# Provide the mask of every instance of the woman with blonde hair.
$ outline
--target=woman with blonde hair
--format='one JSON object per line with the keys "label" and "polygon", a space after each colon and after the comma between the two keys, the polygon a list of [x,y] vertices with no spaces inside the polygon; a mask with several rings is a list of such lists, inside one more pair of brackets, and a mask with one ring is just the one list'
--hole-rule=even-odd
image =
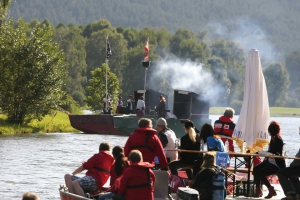
{"label": "woman with blonde hair", "polygon": [[[177,169],[187,167],[190,168],[185,170],[188,177],[189,182],[191,182],[192,181],[194,176],[198,173],[203,160],[202,159],[202,154],[184,152],[180,152],[180,160],[174,161],[169,164],[169,167],[172,175],[178,175],[178,173]],[[184,129],[186,133],[187,134],[182,137],[181,138],[180,143],[180,147],[179,148],[183,150],[200,150],[200,143],[197,139],[197,133],[195,132],[199,132],[194,126],[193,122],[188,120],[185,124]],[[193,170],[191,170],[192,167]]]}

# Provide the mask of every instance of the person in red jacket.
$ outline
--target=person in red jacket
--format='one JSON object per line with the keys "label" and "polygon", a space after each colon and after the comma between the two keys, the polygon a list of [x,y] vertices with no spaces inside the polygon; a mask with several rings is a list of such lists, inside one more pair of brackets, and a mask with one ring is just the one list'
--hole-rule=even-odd
{"label": "person in red jacket", "polygon": [[225,145],[226,140],[228,140],[229,144],[229,151],[230,151],[234,152],[234,148],[232,139],[231,138],[236,125],[233,121],[233,117],[235,112],[233,108],[227,107],[225,110],[224,115],[220,117],[219,118],[219,119],[215,121],[214,125],[214,129],[217,134],[221,136],[221,139]]}
{"label": "person in red jacket", "polygon": [[[85,193],[95,192],[101,189],[106,182],[110,176],[110,169],[114,162],[114,158],[110,153],[110,145],[107,143],[101,143],[99,147],[99,153],[95,154],[74,171],[72,174],[66,174],[64,178],[65,178],[65,183],[68,188],[69,192],[82,196],[85,196],[84,192]],[[82,171],[87,170],[86,174],[87,175],[81,178],[75,175],[82,172]]]}
{"label": "person in red jacket", "polygon": [[164,150],[159,138],[158,138],[156,134],[156,130],[152,129],[152,121],[149,119],[145,118],[141,118],[138,122],[138,124],[139,128],[134,131],[135,132],[131,134],[126,142],[124,149],[125,156],[128,156],[131,151],[132,150],[136,149],[140,151],[141,152],[143,156],[143,160],[152,164],[154,164],[154,160],[155,156],[157,156],[159,160],[159,164],[161,169],[166,170],[168,169],[168,165],[166,157],[164,153]]}
{"label": "person in red jacket", "polygon": [[154,200],[154,189],[155,177],[154,173],[151,168],[155,166],[154,165],[147,162],[143,162],[143,157],[141,152],[137,150],[132,150],[129,155],[130,165],[125,170],[123,174],[123,176],[120,183],[119,194],[123,195],[124,196],[126,200]]}
{"label": "person in red jacket", "polygon": [[110,187],[111,185],[110,192],[109,192],[102,194],[101,193],[97,200],[102,200],[111,199],[111,198],[114,194],[118,193],[119,183],[121,181],[118,181],[122,178],[123,174],[124,170],[125,172],[126,167],[128,167],[128,163],[127,159],[124,154],[123,147],[119,146],[115,146],[112,151],[113,156],[115,160],[115,162],[112,166],[110,172],[111,177],[110,178]]}

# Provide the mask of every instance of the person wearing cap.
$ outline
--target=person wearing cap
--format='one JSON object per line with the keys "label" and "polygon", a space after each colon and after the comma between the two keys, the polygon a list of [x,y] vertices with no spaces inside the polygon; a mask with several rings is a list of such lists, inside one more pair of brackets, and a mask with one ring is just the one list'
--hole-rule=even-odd
{"label": "person wearing cap", "polygon": [[128,114],[133,114],[133,107],[134,109],[133,103],[135,102],[132,96],[133,95],[129,95],[129,98],[127,100],[127,106]]}
{"label": "person wearing cap", "polygon": [[[188,177],[189,184],[190,183],[191,183],[193,179],[199,171],[203,161],[203,154],[185,152],[181,152],[180,155],[180,160],[172,161],[169,165],[170,170],[172,175],[177,175],[178,177],[178,173],[177,169],[182,168],[186,168],[185,170]],[[186,135],[182,136],[180,140],[180,146],[179,148],[183,150],[200,150],[200,141],[198,141],[200,137],[198,133],[200,132],[194,127],[194,125],[192,121],[186,121],[184,127],[184,129],[186,133]]]}
{"label": "person wearing cap", "polygon": [[[167,123],[165,119],[163,118],[159,118],[157,121],[156,125],[157,127],[157,135],[159,138],[161,142],[164,149],[175,149],[175,145],[176,137],[175,133],[171,129],[167,127]],[[177,151],[167,151],[166,154],[166,156],[169,162],[172,161],[177,160],[178,156],[178,155]]]}
{"label": "person wearing cap", "polygon": [[119,96],[119,99],[116,104],[117,108],[116,109],[116,114],[122,114],[121,111],[123,104],[122,98],[123,97]]}
{"label": "person wearing cap", "polygon": [[158,113],[158,117],[162,117],[165,118],[166,114],[166,100],[164,96],[162,95],[160,95],[160,101],[157,107],[155,107],[156,112]]}

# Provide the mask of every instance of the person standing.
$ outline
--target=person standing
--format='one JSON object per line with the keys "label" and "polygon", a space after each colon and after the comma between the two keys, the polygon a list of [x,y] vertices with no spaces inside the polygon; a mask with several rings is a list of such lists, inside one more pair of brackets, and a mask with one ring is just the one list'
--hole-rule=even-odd
{"label": "person standing", "polygon": [[164,96],[162,95],[160,95],[160,101],[158,105],[155,109],[158,114],[158,117],[162,117],[165,118],[166,114],[166,100]]}
{"label": "person standing", "polygon": [[[255,197],[261,197],[262,195],[262,184],[263,184],[268,188],[269,192],[267,196],[264,198],[269,199],[278,194],[276,192],[267,179],[266,176],[272,175],[277,173],[278,170],[286,167],[285,159],[281,158],[265,158],[262,163],[259,164],[254,167],[253,170],[254,181],[256,185],[256,192]],[[283,141],[280,135],[280,126],[278,122],[272,121],[268,127],[268,131],[271,137],[269,145],[268,152],[273,153],[271,154],[282,156],[283,145],[284,145]]]}
{"label": "person standing", "polygon": [[133,114],[134,102],[135,102],[132,96],[133,95],[129,95],[129,99],[127,99],[127,106],[128,114]]}
{"label": "person standing", "polygon": [[159,158],[159,162],[161,169],[167,170],[168,169],[168,165],[167,161],[162,144],[156,134],[156,129],[155,131],[152,127],[152,121],[149,119],[145,118],[141,118],[138,122],[138,126],[139,128],[134,131],[128,138],[125,144],[124,148],[124,152],[125,156],[128,156],[131,151],[135,149],[140,151],[141,152],[143,156],[143,160],[152,164],[154,164],[155,155]]}
{"label": "person standing", "polygon": [[104,96],[103,99],[103,113],[106,114],[111,114],[111,108],[112,110],[111,105],[111,104],[113,101],[110,94],[108,94]]}
{"label": "person standing", "polygon": [[[106,182],[110,176],[110,171],[112,164],[113,166],[114,159],[110,152],[110,145],[107,143],[101,143],[99,147],[99,153],[95,154],[74,171],[72,174],[66,174],[64,178],[65,178],[65,183],[70,193],[73,193],[84,197],[84,193],[95,192],[101,189]],[[87,170],[86,174],[87,175],[81,178],[75,175],[80,173],[85,170]]]}
{"label": "person standing", "polygon": [[[167,123],[165,119],[163,118],[159,118],[156,123],[157,129],[157,135],[161,142],[163,147],[166,149],[175,149],[175,142],[177,138],[174,132],[174,131],[167,127]],[[169,162],[172,161],[177,160],[178,156],[178,155],[177,151],[167,151],[166,154],[166,156]]]}
{"label": "person standing", "polygon": [[[286,196],[285,198],[282,198],[282,200],[300,200],[300,183],[299,179],[300,175],[300,159],[294,159],[291,163],[289,167],[281,169],[277,172],[277,177],[278,175],[279,182]],[[300,158],[300,148],[299,150],[295,157]]]}
{"label": "person standing", "polygon": [[226,139],[229,143],[229,151],[235,152],[234,151],[233,140],[231,139],[236,125],[233,121],[233,117],[235,112],[233,108],[227,107],[224,112],[224,115],[220,117],[219,118],[219,119],[215,121],[214,126],[214,130],[219,136],[220,134],[221,139],[223,142],[224,145],[226,141]]}
{"label": "person standing", "polygon": [[142,95],[139,100],[137,102],[136,113],[138,118],[143,118],[145,114],[145,105],[144,98]]}
{"label": "person standing", "polygon": [[122,109],[123,103],[122,98],[123,97],[119,96],[119,99],[116,104],[117,108],[116,109],[116,114],[122,114]]}

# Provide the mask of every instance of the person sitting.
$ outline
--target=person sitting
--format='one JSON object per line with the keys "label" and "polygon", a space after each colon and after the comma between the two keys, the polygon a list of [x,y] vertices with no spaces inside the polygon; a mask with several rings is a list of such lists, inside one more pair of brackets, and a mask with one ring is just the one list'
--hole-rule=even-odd
{"label": "person sitting", "polygon": [[169,110],[167,110],[166,113],[165,119],[177,119],[176,115],[174,114]]}
{"label": "person sitting", "polygon": [[200,133],[200,139],[203,139],[204,143],[207,144],[207,150],[210,151],[219,151],[224,152],[224,145],[220,137],[214,130],[212,126],[212,125],[205,123],[202,127]]}
{"label": "person sitting", "polygon": [[[300,200],[300,183],[299,179],[300,175],[300,160],[298,159],[294,159],[291,163],[289,167],[278,170],[277,174],[279,181],[280,184],[286,197],[281,199],[284,200]],[[300,148],[299,150],[295,157],[300,157]]]}
{"label": "person sitting", "polygon": [[40,200],[39,196],[36,194],[29,192],[27,192],[23,194],[22,200]]}
{"label": "person sitting", "polygon": [[145,114],[145,105],[144,98],[142,95],[138,101],[137,100],[136,113],[138,118],[143,118]]}
{"label": "person sitting", "polygon": [[111,168],[110,173],[110,186],[111,186],[110,190],[111,191],[104,194],[100,194],[98,200],[102,200],[109,199],[115,194],[118,193],[118,184],[119,184],[117,179],[120,179],[122,176],[124,171],[128,165],[126,157],[125,157],[123,148],[120,146],[115,146],[112,151],[113,156],[115,160],[115,161]]}
{"label": "person sitting", "polygon": [[120,183],[119,194],[123,195],[124,196],[126,200],[154,200],[154,189],[155,177],[154,173],[151,169],[154,165],[147,162],[143,162],[143,157],[141,152],[137,150],[132,150],[129,155],[129,159],[130,163],[129,167],[126,168],[123,174],[123,176]]}
{"label": "person sitting", "polygon": [[[269,192],[267,196],[264,198],[268,199],[273,197],[277,195],[277,193],[276,192],[267,179],[266,176],[272,175],[277,173],[278,170],[286,167],[285,160],[282,158],[265,158],[262,163],[259,164],[254,167],[253,170],[254,181],[256,185],[256,192],[255,197],[261,197],[262,195],[262,184],[263,184],[268,188]],[[268,127],[268,131],[271,137],[269,145],[268,152],[269,152],[276,155],[282,155],[283,146],[284,144],[282,139],[280,135],[280,126],[278,122],[272,121]]]}
{"label": "person sitting", "polygon": [[159,162],[161,169],[166,170],[168,169],[168,165],[167,161],[162,144],[156,134],[156,129],[155,131],[152,127],[152,121],[149,119],[145,118],[141,118],[138,122],[138,127],[140,127],[133,132],[135,133],[130,134],[125,144],[124,149],[125,156],[128,156],[131,151],[135,149],[141,151],[141,152],[143,156],[143,160],[152,164],[154,164],[155,155],[159,158]]}
{"label": "person sitting", "polygon": [[[176,137],[175,133],[171,129],[167,127],[167,123],[165,119],[163,118],[159,118],[156,123],[157,127],[157,135],[161,142],[163,147],[166,149],[175,149],[175,142],[177,138]],[[178,156],[178,155],[177,151],[167,151],[166,154],[167,159],[170,161],[172,161],[177,160]]]}
{"label": "person sitting", "polygon": [[[202,200],[211,200],[213,191],[212,190],[212,186],[213,178],[215,177],[216,173],[216,167],[217,169],[216,162],[216,157],[214,152],[209,152],[204,154],[203,159],[203,163],[200,169],[200,171],[194,178],[191,185],[191,188],[195,189],[199,192],[200,198]],[[222,197],[219,199],[223,199]]]}
{"label": "person sitting", "polygon": [[[110,145],[107,143],[101,143],[99,147],[99,153],[95,154],[74,171],[72,174],[66,174],[64,178],[65,178],[65,183],[68,188],[69,193],[70,192],[81,196],[85,196],[84,192],[85,193],[95,192],[101,189],[108,179],[110,175],[110,170],[112,165],[114,161],[113,157],[110,153]],[[86,176],[81,178],[75,175],[82,172],[87,169]]]}
{"label": "person sitting", "polygon": [[[180,160],[174,161],[169,164],[169,167],[172,175],[177,175],[178,177],[178,173],[177,169],[182,168],[189,168],[185,169],[188,179],[189,183],[191,183],[193,179],[193,178],[199,171],[203,160],[202,159],[202,154],[195,153],[181,152],[180,155]],[[197,141],[197,137],[196,130],[192,121],[186,121],[184,127],[184,129],[186,133],[187,134],[180,138],[180,146],[179,148],[183,150],[200,150],[200,143],[201,142]],[[191,167],[193,170],[190,169]]]}
{"label": "person sitting", "polygon": [[214,129],[217,134],[220,135],[222,142],[223,140],[224,145],[227,140],[229,143],[229,151],[234,152],[234,147],[233,142],[231,138],[236,125],[233,121],[233,117],[235,112],[233,108],[227,107],[224,112],[223,116],[219,117],[219,119],[215,121],[214,125]]}

